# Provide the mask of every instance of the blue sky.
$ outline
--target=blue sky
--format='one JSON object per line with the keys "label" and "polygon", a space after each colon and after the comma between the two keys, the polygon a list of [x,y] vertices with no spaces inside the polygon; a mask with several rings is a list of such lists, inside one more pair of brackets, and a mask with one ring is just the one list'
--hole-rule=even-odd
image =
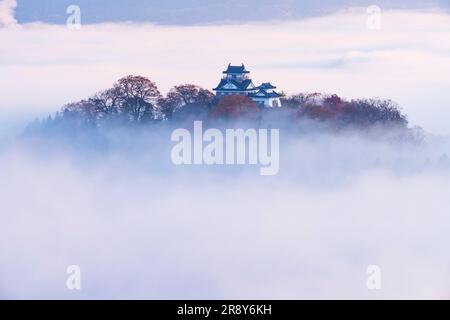
{"label": "blue sky", "polygon": [[19,0],[16,17],[20,23],[39,21],[51,23],[65,23],[66,19],[65,10],[70,4],[78,4],[83,10],[83,20],[87,23],[127,21],[152,22],[162,24],[175,24],[182,25],[224,22],[263,21],[269,19],[294,19],[329,14],[339,10],[357,6],[367,7],[374,4],[386,9],[424,9],[437,8],[449,10],[450,6],[450,0],[433,0],[429,1],[419,0],[325,0],[321,1],[311,0],[175,0],[117,0],[113,1],[107,0]]}

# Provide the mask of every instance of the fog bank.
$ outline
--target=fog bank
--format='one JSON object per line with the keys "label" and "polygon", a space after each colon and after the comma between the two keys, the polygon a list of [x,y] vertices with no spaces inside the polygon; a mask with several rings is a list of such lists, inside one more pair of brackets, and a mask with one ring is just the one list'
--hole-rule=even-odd
{"label": "fog bank", "polygon": [[[0,152],[2,179],[0,186],[0,298],[61,298],[66,299],[97,298],[205,299],[394,298],[449,298],[450,261],[446,244],[450,239],[448,190],[450,186],[448,165],[441,158],[448,144],[400,147],[382,141],[376,142],[357,136],[309,136],[286,139],[281,149],[280,175],[273,177],[262,177],[251,167],[236,168],[174,167],[169,161],[170,144],[165,132],[158,136],[160,143],[151,148],[155,138],[146,134],[132,133],[132,143],[123,137],[105,149],[75,147],[33,139],[3,145]],[[66,290],[66,267],[79,264],[82,272],[82,291]],[[368,265],[379,265],[382,272],[382,290],[370,291],[366,287]],[[379,162],[371,162],[375,154]],[[419,167],[422,158],[426,163]]]}

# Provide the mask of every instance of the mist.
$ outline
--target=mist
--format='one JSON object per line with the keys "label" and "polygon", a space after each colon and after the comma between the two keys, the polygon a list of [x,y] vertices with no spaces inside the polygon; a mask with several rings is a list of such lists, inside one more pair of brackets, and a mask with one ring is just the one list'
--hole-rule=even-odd
{"label": "mist", "polygon": [[[3,144],[0,149],[1,184],[0,189],[0,297],[10,299],[22,298],[65,299],[199,299],[402,298],[449,298],[450,263],[446,243],[450,240],[448,218],[449,207],[450,167],[444,155],[450,151],[447,140],[429,136],[423,143],[395,142],[388,131],[375,137],[360,132],[295,134],[281,129],[280,172],[276,177],[260,177],[258,168],[250,166],[174,166],[170,160],[170,132],[179,125],[188,128],[189,122],[171,127],[162,125],[140,129],[107,130],[95,136],[88,132],[67,138],[28,135]],[[71,291],[66,288],[66,268],[70,265],[79,265],[82,273],[82,291]],[[379,265],[382,272],[382,290],[370,291],[366,286],[368,265]]]}

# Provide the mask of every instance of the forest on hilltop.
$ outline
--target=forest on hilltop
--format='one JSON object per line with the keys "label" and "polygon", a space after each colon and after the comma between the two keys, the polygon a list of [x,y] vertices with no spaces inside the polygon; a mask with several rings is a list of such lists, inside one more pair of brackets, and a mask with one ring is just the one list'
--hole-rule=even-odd
{"label": "forest on hilltop", "polygon": [[61,128],[76,130],[84,128],[99,128],[110,125],[119,126],[144,126],[156,123],[179,123],[197,120],[214,123],[218,121],[229,124],[247,122],[257,127],[278,126],[294,129],[301,128],[308,130],[330,130],[337,131],[349,129],[367,132],[374,129],[389,128],[417,138],[408,126],[407,116],[401,112],[400,107],[393,101],[379,98],[346,100],[334,94],[302,93],[289,96],[283,95],[281,108],[263,108],[246,96],[226,96],[218,99],[211,91],[192,84],[183,84],[175,86],[163,97],[155,82],[145,77],[129,75],[118,80],[111,88],[101,91],[86,99],[64,105],[60,111],[44,120],[35,122],[29,126],[28,131],[53,132]]}

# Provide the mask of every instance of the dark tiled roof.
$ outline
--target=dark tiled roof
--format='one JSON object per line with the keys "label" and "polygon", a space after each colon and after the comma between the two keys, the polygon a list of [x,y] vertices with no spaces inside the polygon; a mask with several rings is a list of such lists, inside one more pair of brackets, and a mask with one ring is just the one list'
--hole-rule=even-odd
{"label": "dark tiled roof", "polygon": [[252,80],[250,79],[245,79],[241,84],[241,88],[246,89],[246,91],[251,84],[252,84]]}
{"label": "dark tiled roof", "polygon": [[259,91],[253,94],[249,95],[250,97],[257,98],[277,98],[282,97],[282,95],[276,92],[270,92],[270,93],[265,90],[261,88]]}
{"label": "dark tiled roof", "polygon": [[217,86],[217,87],[213,89],[214,91],[219,90],[227,83],[230,82],[225,79],[222,79],[218,85]]}
{"label": "dark tiled roof", "polygon": [[233,66],[230,64],[229,63],[227,70],[222,72],[225,74],[233,73],[234,74],[244,73],[248,73],[250,72],[246,70],[244,64],[243,64],[240,66]]}
{"label": "dark tiled roof", "polygon": [[263,83],[257,88],[266,89],[276,89],[276,86],[274,86],[269,82],[265,83]]}
{"label": "dark tiled roof", "polygon": [[[240,82],[230,79],[222,79],[218,86],[212,90],[216,91],[218,90],[222,90],[227,91],[225,90],[234,91],[240,91],[253,90],[248,88],[252,84],[252,80],[250,79],[245,79],[244,81]],[[228,84],[230,83],[236,86],[238,88],[236,89],[232,89],[222,88],[227,84]]]}

